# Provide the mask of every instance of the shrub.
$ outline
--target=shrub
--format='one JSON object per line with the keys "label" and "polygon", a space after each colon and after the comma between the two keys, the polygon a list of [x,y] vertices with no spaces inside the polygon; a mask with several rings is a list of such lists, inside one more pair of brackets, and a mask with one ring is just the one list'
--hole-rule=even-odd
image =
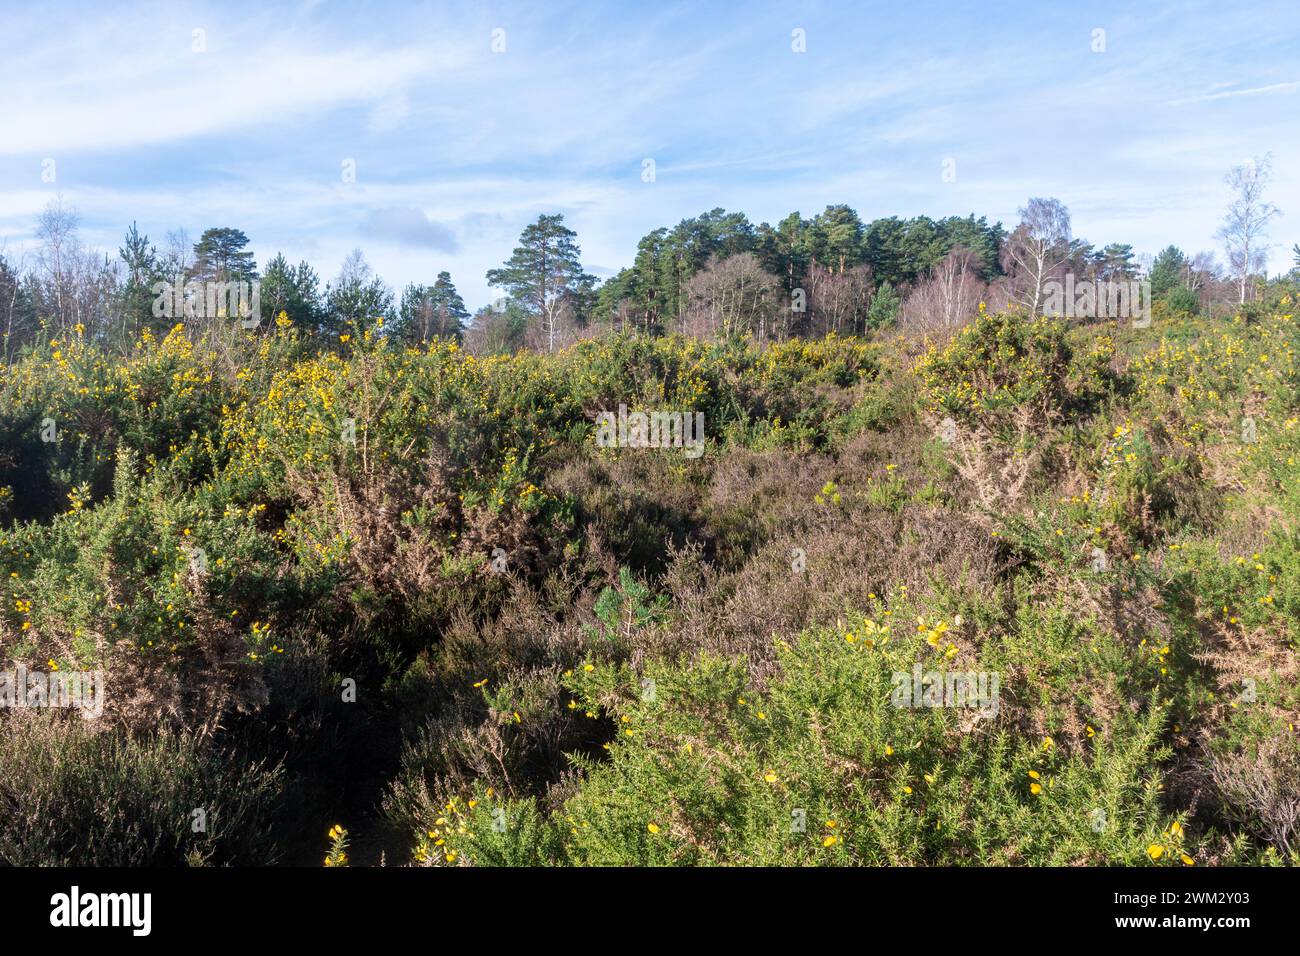
{"label": "shrub", "polygon": [[[586,779],[546,827],[538,822],[536,808],[483,792],[449,805],[459,813],[450,828],[444,814],[421,833],[416,854],[428,854],[430,839],[440,840],[439,858],[484,865],[520,858],[598,865],[847,864],[1136,863],[1148,859],[1147,848],[1167,837],[1172,823],[1159,807],[1162,707],[1153,703],[1138,715],[1117,713],[1110,727],[1069,751],[1052,740],[1016,737],[993,716],[987,729],[972,731],[976,711],[900,707],[891,702],[895,672],[905,672],[909,686],[918,656],[929,670],[953,660],[943,621],[932,620],[922,632],[894,628],[880,613],[851,620],[841,628],[815,630],[781,649],[782,674],[763,694],[750,690],[745,669],[722,659],[706,659],[689,668],[650,664],[642,673],[594,664],[576,668],[569,682],[577,709],[601,713],[616,732],[606,760],[578,759]],[[526,819],[527,829],[502,831],[500,820]],[[517,839],[512,857],[500,845]]]}
{"label": "shrub", "polygon": [[1199,312],[1200,308],[1199,297],[1195,291],[1185,286],[1179,286],[1169,293],[1166,299],[1167,307],[1173,312],[1188,315],[1193,315]]}
{"label": "shrub", "polygon": [[1084,351],[1077,353],[1068,340],[1064,323],[1044,317],[1030,318],[1016,312],[989,314],[982,307],[976,319],[957,333],[946,347],[933,346],[917,363],[915,371],[925,389],[932,414],[951,417],[960,424],[983,426],[995,432],[1007,433],[1015,411],[1028,412],[1033,426],[1040,428],[1060,420],[1067,412],[1085,407],[1105,391],[1108,381],[1107,366],[1114,348],[1107,336],[1096,337]]}
{"label": "shrub", "polygon": [[6,769],[0,780],[0,863],[15,866],[113,866],[256,865],[274,862],[276,855],[273,822],[281,781],[280,770],[257,764],[246,765],[187,736],[163,732],[139,739],[90,729],[78,718],[64,721],[24,716],[0,721],[0,762]]}
{"label": "shrub", "polygon": [[[1281,862],[1294,847],[1295,620],[1300,620],[1300,334],[1281,297],[1225,318],[1194,316],[1118,330],[987,311],[918,361],[919,340],[836,338],[768,343],[606,334],[551,354],[469,355],[449,341],[406,349],[377,327],[324,347],[286,319],[256,333],[145,336],[124,356],[78,336],[34,345],[0,372],[0,653],[17,665],[107,670],[106,730],[0,714],[2,765],[37,767],[0,786],[3,860],[83,860],[71,833],[94,833],[91,861],[321,861],[322,835],[336,820],[333,855],[439,864],[646,863],[1088,863]],[[917,662],[1001,674],[999,714],[892,707],[891,676]],[[658,449],[596,447],[594,416],[619,407],[705,412],[707,448],[698,460]],[[170,822],[199,793],[268,838],[255,846],[220,826],[198,842]],[[357,702],[340,700],[343,678],[355,680]],[[62,439],[42,440],[47,417]]]}

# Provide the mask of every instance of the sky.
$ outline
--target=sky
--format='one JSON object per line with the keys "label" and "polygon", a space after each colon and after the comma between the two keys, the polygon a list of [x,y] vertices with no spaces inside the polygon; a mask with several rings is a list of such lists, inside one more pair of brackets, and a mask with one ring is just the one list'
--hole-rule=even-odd
{"label": "sky", "polygon": [[32,251],[36,215],[56,196],[79,212],[83,242],[114,254],[132,221],[160,247],[169,231],[231,225],[247,233],[260,266],[277,253],[310,263],[327,282],[356,247],[395,291],[448,270],[471,310],[496,298],[484,274],[508,257],[522,228],[542,213],[562,213],[577,235],[587,270],[604,279],[631,263],[640,236],[716,207],[745,212],[756,224],[847,202],[863,217],[980,214],[1012,226],[1029,196],[1056,196],[1070,208],[1075,234],[1099,245],[1123,241],[1150,255],[1173,242],[1189,253],[1211,249],[1230,194],[1222,176],[1231,166],[1271,152],[1275,177],[1267,196],[1284,214],[1271,224],[1270,272],[1289,268],[1300,220],[1300,2],[1185,2],[761,2],[295,3],[22,3],[0,0],[0,252],[14,262]]}

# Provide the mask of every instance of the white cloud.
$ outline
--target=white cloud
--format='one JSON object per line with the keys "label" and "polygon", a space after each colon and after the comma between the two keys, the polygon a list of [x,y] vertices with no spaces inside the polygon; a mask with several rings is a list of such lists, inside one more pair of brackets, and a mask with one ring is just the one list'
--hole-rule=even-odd
{"label": "white cloud", "polygon": [[[541,213],[562,212],[579,235],[585,262],[614,270],[631,262],[640,235],[718,206],[774,223],[794,209],[811,216],[829,203],[848,202],[863,216],[977,214],[1009,222],[1029,195],[1058,195],[1074,208],[1078,233],[1093,241],[1128,241],[1152,252],[1171,241],[1192,249],[1210,245],[1224,201],[1221,174],[1243,152],[1274,152],[1277,173],[1270,199],[1289,212],[1300,211],[1296,124],[1278,121],[1276,96],[1295,93],[1300,82],[1265,70],[1297,37],[1279,22],[1268,32],[1233,33],[1228,11],[1181,14],[1161,4],[1108,21],[1108,53],[1089,54],[1087,33],[1027,3],[979,12],[904,8],[873,14],[810,7],[799,15],[809,30],[809,53],[789,52],[790,12],[763,0],[744,11],[671,2],[634,10],[611,5],[501,3],[488,10],[467,4],[345,6],[308,3],[268,10],[235,0],[230,10],[179,1],[101,11],[88,5],[52,29],[48,11],[6,9],[6,56],[0,63],[5,130],[0,144],[0,235],[12,250],[29,241],[36,214],[58,187],[83,215],[85,240],[113,252],[132,219],[157,242],[168,229],[232,225],[248,232],[261,263],[277,251],[309,261],[327,278],[356,245],[396,288],[449,268],[470,305],[492,298],[482,274],[508,256],[523,226]],[[59,186],[39,187],[40,158],[58,158]],[[490,29],[508,27],[508,53],[490,53]],[[191,53],[191,29],[206,24],[208,51]],[[339,179],[343,156],[357,160],[357,183]],[[644,157],[657,160],[657,183],[639,179]],[[1252,86],[1208,83],[1211,77],[1250,75]],[[943,183],[940,162],[956,159],[957,182]]]}
{"label": "white cloud", "polygon": [[367,218],[362,227],[362,233],[377,240],[386,241],[405,246],[422,247],[447,252],[455,252],[459,245],[452,230],[442,223],[433,222],[419,209],[412,207],[389,207],[373,211]]}
{"label": "white cloud", "polygon": [[22,97],[6,106],[6,134],[0,138],[0,155],[79,153],[138,148],[220,135],[245,135],[292,120],[296,123],[342,105],[375,104],[373,118],[378,128],[399,123],[406,113],[404,87],[455,73],[468,61],[466,46],[450,41],[344,43],[267,17],[255,23],[239,17],[212,17],[206,35],[207,52],[192,52],[190,30],[181,27],[159,30],[148,16],[124,17],[115,12],[94,18],[74,17],[67,24],[61,41],[79,56],[69,68],[49,69],[49,49],[28,50],[0,65],[0,81],[10,89],[22,89]]}
{"label": "white cloud", "polygon": [[[1193,103],[1207,102],[1237,97],[1266,95],[1276,93],[1293,93],[1300,89],[1300,81],[1289,81],[1236,90],[1226,90],[1189,97],[1172,101],[1170,105],[1183,105]],[[1210,89],[1216,89],[1234,84],[1216,84]]]}

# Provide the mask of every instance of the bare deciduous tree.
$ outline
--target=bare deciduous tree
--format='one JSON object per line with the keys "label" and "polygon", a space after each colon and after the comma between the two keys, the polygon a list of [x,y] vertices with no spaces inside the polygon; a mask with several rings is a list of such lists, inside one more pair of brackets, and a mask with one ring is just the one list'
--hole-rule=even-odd
{"label": "bare deciduous tree", "polygon": [[582,337],[572,299],[567,296],[554,295],[545,299],[536,322],[529,325],[525,337],[527,347],[536,351],[551,351],[569,346]]}
{"label": "bare deciduous tree", "polygon": [[1033,314],[1037,314],[1043,299],[1043,286],[1056,268],[1070,256],[1071,224],[1068,209],[1056,198],[1031,198],[1026,207],[1019,210],[1022,221],[1006,242],[1003,252],[1005,269],[1015,280],[1017,299]]}
{"label": "bare deciduous tree", "polygon": [[52,298],[56,321],[61,325],[68,324],[69,276],[69,264],[79,251],[77,232],[79,217],[74,209],[64,205],[61,195],[48,203],[37,219],[36,235],[40,243],[36,256],[37,264],[45,289]]}
{"label": "bare deciduous tree", "polygon": [[904,302],[900,315],[900,324],[907,328],[925,331],[954,328],[961,325],[975,313],[987,287],[979,278],[979,261],[972,251],[963,247],[954,247],[944,259],[933,267],[924,281],[918,284]]}
{"label": "bare deciduous tree", "polygon": [[873,294],[872,272],[868,265],[858,265],[837,271],[815,262],[810,267],[804,284],[807,295],[806,333],[811,335],[838,334],[860,334],[865,332]]}
{"label": "bare deciduous tree", "polygon": [[1239,303],[1244,303],[1250,276],[1262,270],[1267,263],[1266,228],[1269,220],[1279,214],[1279,209],[1263,200],[1263,194],[1271,178],[1271,154],[1250,162],[1235,166],[1226,174],[1225,181],[1233,191],[1234,196],[1225,215],[1223,225],[1216,235],[1224,242],[1230,267],[1239,287]]}
{"label": "bare deciduous tree", "polygon": [[782,309],[782,297],[778,279],[763,269],[757,257],[746,252],[720,261],[715,259],[703,270],[690,279],[687,286],[689,304],[685,320],[686,331],[701,337],[717,335],[723,337],[751,333],[760,338],[781,338],[787,333],[790,316],[788,309]]}
{"label": "bare deciduous tree", "polygon": [[163,274],[172,282],[187,278],[193,266],[193,245],[188,237],[188,233],[183,227],[166,233],[166,246],[161,261]]}
{"label": "bare deciduous tree", "polygon": [[36,233],[39,243],[34,255],[35,268],[27,279],[33,305],[40,319],[51,323],[56,334],[62,336],[74,331],[94,335],[106,332],[112,320],[112,301],[121,278],[118,263],[105,254],[85,249],[76,234],[80,216],[59,197],[49,203],[38,217]]}
{"label": "bare deciduous tree", "polygon": [[1187,261],[1186,266],[1185,283],[1189,289],[1198,292],[1207,284],[1214,281],[1218,277],[1220,268],[1212,251],[1200,251]]}

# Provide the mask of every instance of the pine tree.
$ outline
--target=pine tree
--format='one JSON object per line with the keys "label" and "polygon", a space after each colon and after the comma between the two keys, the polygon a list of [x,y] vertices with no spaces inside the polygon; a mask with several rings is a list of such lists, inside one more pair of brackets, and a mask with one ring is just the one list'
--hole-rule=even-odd
{"label": "pine tree", "polygon": [[460,342],[470,315],[448,272],[442,270],[431,287],[412,283],[404,290],[399,308],[400,335],[405,341],[426,342],[436,338],[448,338]]}
{"label": "pine tree", "polygon": [[154,318],[153,313],[153,304],[156,298],[152,288],[156,282],[165,280],[157,250],[138,229],[134,221],[126,234],[123,245],[119,250],[119,257],[126,267],[126,279],[118,295],[124,334],[131,339],[147,328],[155,330],[170,323],[171,318]]}
{"label": "pine tree", "polygon": [[348,256],[336,280],[327,287],[327,313],[321,329],[331,340],[342,334],[361,334],[380,325],[383,320],[393,315],[393,296],[381,278],[375,275],[358,248]]}
{"label": "pine tree", "polygon": [[246,249],[249,240],[241,230],[227,227],[206,229],[194,247],[195,263],[190,277],[203,282],[211,281],[224,283],[242,281],[252,281],[257,279],[257,271],[253,253]]}
{"label": "pine tree", "polygon": [[303,261],[291,268],[283,254],[277,254],[268,264],[260,287],[261,307],[264,317],[273,322],[282,313],[300,329],[314,332],[318,329],[325,316],[317,274],[307,262]]}
{"label": "pine tree", "polygon": [[563,225],[563,215],[541,215],[536,222],[525,228],[511,258],[500,268],[487,271],[487,280],[490,285],[504,290],[539,322],[548,350],[554,350],[565,323],[578,324],[585,320],[584,309],[589,303],[595,279],[583,272],[575,233]]}
{"label": "pine tree", "polygon": [[1163,299],[1180,284],[1186,260],[1182,251],[1171,244],[1157,255],[1150,270],[1151,295],[1153,300]]}

